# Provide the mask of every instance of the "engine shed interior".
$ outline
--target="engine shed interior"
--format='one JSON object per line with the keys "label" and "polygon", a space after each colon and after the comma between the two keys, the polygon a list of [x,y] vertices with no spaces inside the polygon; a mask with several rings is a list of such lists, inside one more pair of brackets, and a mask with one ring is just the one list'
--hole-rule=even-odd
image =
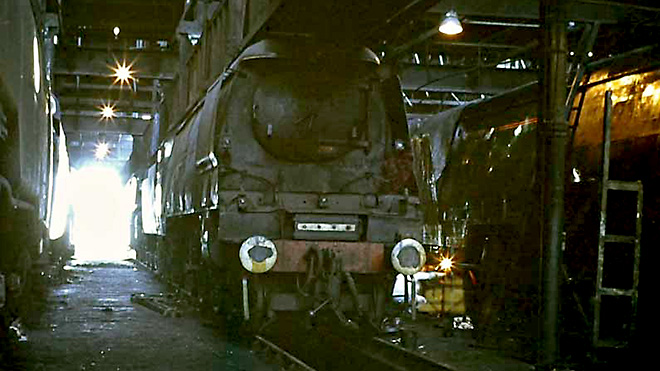
{"label": "engine shed interior", "polygon": [[[272,335],[288,323],[303,324],[302,339],[316,326],[317,338],[378,339],[361,350],[340,345],[342,353],[372,353],[371,369],[611,369],[640,364],[651,354],[652,291],[660,221],[660,5],[654,0],[382,0],[378,1],[226,0],[3,0],[0,6],[0,347],[0,369],[82,369],[93,366],[82,352],[69,363],[47,364],[47,352],[20,346],[23,332],[48,344],[76,337],[47,337],[41,317],[75,274],[90,274],[89,282],[104,287],[93,271],[107,264],[149,273],[163,284],[152,297],[132,287],[126,307],[98,301],[90,307],[116,314],[136,304],[170,316],[184,300],[200,318],[221,318],[227,332],[253,339],[293,369],[333,369],[361,364],[306,363],[324,343],[304,340],[308,349],[298,350],[293,336]],[[119,357],[106,369],[165,369],[160,356],[176,345],[153,340],[158,353],[140,368]],[[426,359],[403,364],[377,345],[384,342]],[[217,358],[191,365],[216,369],[269,368],[255,363],[219,367]],[[469,363],[473,353],[453,353],[460,347],[482,352]]]}

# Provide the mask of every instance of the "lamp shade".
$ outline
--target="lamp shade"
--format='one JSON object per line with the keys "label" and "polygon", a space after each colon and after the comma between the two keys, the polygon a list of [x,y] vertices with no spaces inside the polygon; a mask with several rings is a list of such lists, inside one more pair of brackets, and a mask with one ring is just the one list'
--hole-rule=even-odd
{"label": "lamp shade", "polygon": [[462,26],[457,16],[456,12],[452,10],[446,13],[444,18],[439,27],[439,31],[444,34],[451,35],[455,35],[461,33],[463,30]]}

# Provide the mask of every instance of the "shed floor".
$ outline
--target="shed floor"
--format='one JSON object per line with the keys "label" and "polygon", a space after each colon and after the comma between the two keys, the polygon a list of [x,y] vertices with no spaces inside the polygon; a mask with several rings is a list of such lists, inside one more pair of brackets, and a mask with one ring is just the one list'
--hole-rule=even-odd
{"label": "shed floor", "polygon": [[[478,346],[469,331],[456,330],[452,331],[447,331],[441,320],[421,316],[417,321],[409,321],[402,326],[406,335],[390,337],[386,339],[410,350],[416,351],[444,366],[447,369],[457,371],[534,371],[534,366],[491,349],[485,349]],[[448,333],[453,334],[448,337]]]}
{"label": "shed floor", "polygon": [[19,344],[8,364],[0,368],[23,370],[201,370],[273,370],[277,368],[254,356],[246,346],[227,340],[223,333],[204,326],[198,316],[184,311],[181,316],[164,315],[131,299],[132,294],[160,295],[166,289],[150,272],[135,267],[132,263],[102,264],[68,265],[59,283],[47,288],[44,304],[41,311],[25,322],[24,329],[27,340]]}

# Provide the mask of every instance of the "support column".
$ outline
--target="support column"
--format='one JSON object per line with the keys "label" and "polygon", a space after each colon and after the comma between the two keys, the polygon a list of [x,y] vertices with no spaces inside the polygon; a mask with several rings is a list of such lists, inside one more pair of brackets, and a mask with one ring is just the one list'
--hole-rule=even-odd
{"label": "support column", "polygon": [[539,352],[539,362],[541,367],[550,369],[557,361],[559,353],[558,319],[559,315],[560,286],[559,282],[564,223],[565,166],[568,127],[565,116],[567,48],[567,42],[565,16],[565,0],[541,0],[540,11],[543,28],[542,34],[543,60],[541,72],[541,100],[540,113],[541,117],[539,159],[539,168],[542,181],[542,203],[543,207],[542,238],[543,247],[542,255],[541,345]]}

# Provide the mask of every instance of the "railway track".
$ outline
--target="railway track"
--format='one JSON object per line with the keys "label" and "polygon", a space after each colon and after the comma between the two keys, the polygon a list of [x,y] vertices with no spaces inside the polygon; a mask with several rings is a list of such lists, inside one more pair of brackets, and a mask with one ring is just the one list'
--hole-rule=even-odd
{"label": "railway track", "polygon": [[281,357],[280,362],[284,364],[285,368],[289,370],[316,371],[316,369],[312,367],[287,351],[283,349],[267,339],[260,335],[256,335],[255,338],[256,342],[266,349]]}
{"label": "railway track", "polygon": [[388,369],[404,371],[411,370],[454,370],[454,369],[416,352],[406,349],[380,338],[375,337],[371,339],[372,344],[369,346],[367,351],[362,350],[363,354],[365,353],[370,357],[383,365],[377,369]]}
{"label": "railway track", "polygon": [[413,370],[442,370],[453,371],[454,369],[438,362],[417,352],[399,346],[379,337],[363,337],[357,336],[351,339],[339,334],[331,334],[325,333],[326,339],[339,343],[355,357],[359,357],[368,360],[365,369],[374,370],[410,371]]}
{"label": "railway track", "polygon": [[312,328],[296,328],[289,325],[278,325],[278,329],[269,331],[267,335],[257,335],[255,338],[260,347],[270,353],[276,355],[277,362],[282,364],[284,369],[290,370],[319,371],[343,369],[376,370],[380,371],[441,370],[455,371],[453,367],[438,362],[420,353],[399,346],[377,336],[370,336],[346,329],[326,326],[316,326]]}
{"label": "railway track", "polygon": [[[403,347],[377,336],[371,336],[357,330],[347,328],[337,323],[327,322],[310,326],[308,320],[301,318],[301,314],[281,313],[271,329],[260,335],[253,335],[253,349],[259,352],[263,351],[269,360],[281,365],[283,369],[291,371],[319,371],[343,369],[376,370],[380,371],[435,370],[446,370],[455,371],[453,367],[440,363],[422,354]],[[163,296],[156,295],[134,294],[130,299],[162,314],[168,313],[175,314],[173,309],[158,302]],[[151,271],[149,267],[135,259],[135,264],[143,269]],[[193,296],[177,287],[179,292],[189,299]]]}

